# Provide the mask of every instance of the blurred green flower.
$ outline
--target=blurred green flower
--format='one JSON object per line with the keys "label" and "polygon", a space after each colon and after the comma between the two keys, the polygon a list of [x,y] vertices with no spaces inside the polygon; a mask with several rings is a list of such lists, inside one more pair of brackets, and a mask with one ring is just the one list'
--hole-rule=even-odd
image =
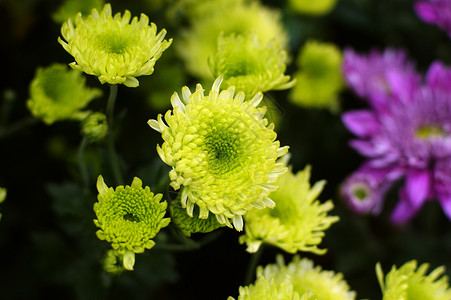
{"label": "blurred green flower", "polygon": [[133,270],[135,258],[135,253],[142,253],[146,249],[150,249],[156,244],[152,239],[161,229],[169,224],[170,218],[163,218],[166,212],[167,204],[165,201],[161,202],[162,194],[155,195],[150,191],[149,187],[142,188],[142,182],[139,178],[135,177],[131,186],[119,186],[115,189],[107,187],[102,176],[99,176],[97,181],[98,197],[98,202],[94,203],[94,208],[97,218],[94,222],[96,226],[100,228],[96,233],[99,240],[105,240],[110,243],[117,254],[122,256],[124,269]]}
{"label": "blurred green flower", "polygon": [[218,39],[217,50],[213,57],[209,61],[210,68],[215,79],[223,74],[224,80],[223,84],[226,88],[230,86],[235,86],[237,91],[243,91],[247,97],[251,97],[258,92],[265,92],[271,90],[277,90],[286,89],[294,85],[294,81],[290,81],[290,76],[284,74],[286,69],[287,57],[286,51],[282,50],[278,44],[273,41],[263,44],[255,34],[243,35],[239,35],[231,34],[227,36],[221,33]]}
{"label": "blurred green flower", "polygon": [[296,82],[289,95],[289,99],[295,104],[306,107],[319,108],[327,108],[333,111],[337,111],[339,107],[338,96],[339,92],[344,88],[344,83],[341,71],[342,53],[334,44],[309,41],[303,47],[297,59],[297,64],[300,70],[294,75]]}
{"label": "blurred green flower", "polygon": [[155,130],[161,133],[165,143],[157,148],[158,154],[165,163],[173,167],[170,172],[171,186],[176,190],[181,187],[181,203],[186,209],[189,216],[193,216],[194,204],[198,205],[200,209],[199,215],[200,219],[206,219],[211,211],[215,215],[219,223],[232,227],[230,218],[237,230],[242,230],[243,225],[242,216],[248,211],[255,208],[273,207],[274,203],[267,195],[277,188],[274,184],[278,177],[288,169],[282,163],[276,163],[276,159],[287,153],[289,147],[280,147],[280,143],[276,140],[277,134],[273,131],[274,125],[269,125],[264,117],[265,108],[256,108],[262,99],[261,92],[249,101],[244,101],[245,95],[241,92],[235,95],[234,86],[220,92],[221,76],[214,83],[211,91],[206,97],[200,83],[193,94],[186,86],[182,90],[182,100],[175,92],[171,99],[173,110],[166,113],[164,118],[168,126],[164,123],[162,115],[158,115],[157,120],[149,120],[149,125]]}
{"label": "blurred green flower", "polygon": [[104,0],[65,0],[59,7],[52,15],[52,19],[56,22],[61,24],[68,20],[69,18],[74,19],[79,12],[83,15],[88,15],[91,11],[93,9],[101,10],[104,5]]}
{"label": "blurred green flower", "polygon": [[[7,193],[7,189],[5,188],[1,188],[0,186],[0,203],[4,202],[4,200],[6,199]],[[1,221],[2,214],[0,214],[0,219]]]}
{"label": "blurred green flower", "polygon": [[37,68],[36,74],[30,85],[30,99],[27,100],[27,105],[32,114],[36,117],[41,119],[48,124],[67,119],[82,120],[89,112],[80,111],[87,106],[91,100],[102,95],[102,90],[86,87],[85,83],[86,79],[78,72],[67,68],[66,65],[56,63],[44,68],[42,67]]}
{"label": "blurred green flower", "polygon": [[449,281],[447,276],[440,277],[445,271],[444,265],[435,269],[427,275],[426,274],[429,266],[426,262],[419,266],[417,265],[417,261],[413,260],[406,263],[399,268],[393,266],[389,273],[385,276],[385,281],[381,265],[378,263],[376,266],[376,271],[383,295],[383,300],[446,300],[451,299],[451,290],[449,287]]}
{"label": "blurred green flower", "polygon": [[157,35],[157,26],[153,23],[149,23],[149,18],[142,13],[139,20],[135,16],[130,23],[131,13],[126,9],[122,17],[118,12],[113,18],[110,4],[106,4],[100,14],[95,8],[87,18],[82,18],[81,13],[77,14],[74,25],[70,19],[62,25],[61,32],[65,41],[58,37],[59,43],[75,58],[75,62],[69,64],[72,68],[98,77],[100,83],[123,84],[129,87],[137,87],[139,83],[136,77],[153,73],[155,64],[162,54],[171,44],[173,39],[165,40],[166,30],[161,30]]}
{"label": "blurred green flower", "polygon": [[192,217],[188,215],[186,209],[182,205],[179,198],[170,203],[169,208],[171,213],[171,217],[172,223],[176,225],[182,232],[186,236],[190,237],[192,233],[207,233],[224,226],[225,225],[220,224],[214,216],[214,214],[209,214],[208,219],[199,219],[199,209],[194,208],[193,215]]}
{"label": "blurred green flower", "polygon": [[318,16],[326,14],[330,12],[335,6],[338,0],[289,0],[289,5],[292,10],[299,13]]}
{"label": "blurred green flower", "polygon": [[108,127],[106,115],[99,112],[95,112],[88,115],[82,122],[82,132],[83,136],[87,137],[89,141],[94,142],[102,141],[105,137],[108,131]]}
{"label": "blurred green flower", "polygon": [[321,243],[325,230],[339,219],[335,216],[328,216],[327,213],[333,208],[333,204],[330,200],[322,204],[317,199],[325,184],[325,180],[315,183],[312,188],[309,183],[310,175],[310,168],[308,165],[303,171],[293,174],[290,167],[289,172],[282,175],[276,183],[279,188],[268,196],[276,203],[276,207],[250,211],[244,216],[245,224],[245,234],[240,237],[240,243],[247,243],[247,252],[256,252],[262,243],[266,243],[271,244],[291,253],[299,251],[307,251],[319,254],[325,253],[326,249],[318,249],[317,245]]}
{"label": "blurred green flower", "polygon": [[192,15],[190,16],[191,26],[182,32],[175,47],[179,55],[184,61],[188,72],[203,80],[209,80],[212,76],[208,64],[208,58],[213,57],[216,51],[218,38],[221,32],[227,37],[229,35],[233,33],[246,35],[251,33],[255,34],[262,45],[266,45],[270,41],[274,40],[274,44],[278,45],[282,50],[286,48],[288,40],[288,36],[281,22],[281,15],[279,11],[261,5],[259,1],[235,0],[213,0],[209,1],[198,1],[190,4]]}
{"label": "blurred green flower", "polygon": [[[240,293],[238,300],[255,300],[259,299],[302,300],[352,300],[356,297],[355,292],[349,290],[348,284],[344,281],[341,273],[335,273],[331,271],[322,270],[320,266],[315,266],[311,260],[305,258],[301,259],[298,255],[294,256],[291,262],[286,266],[282,255],[278,254],[276,258],[277,264],[269,264],[264,267],[260,266],[257,269],[257,278],[254,284],[247,287],[240,287],[239,291]],[[229,296],[229,300],[234,299]]]}

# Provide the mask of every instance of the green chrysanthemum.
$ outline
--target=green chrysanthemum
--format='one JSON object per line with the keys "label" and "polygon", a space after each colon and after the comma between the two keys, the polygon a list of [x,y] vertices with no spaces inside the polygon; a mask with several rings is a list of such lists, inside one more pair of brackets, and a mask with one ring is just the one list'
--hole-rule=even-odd
{"label": "green chrysanthemum", "polygon": [[[301,259],[297,254],[287,266],[286,266],[282,255],[277,255],[277,264],[270,264],[264,267],[260,266],[257,269],[257,278],[255,284],[247,288],[240,288],[240,293],[239,300],[276,299],[286,299],[315,300],[319,299],[324,300],[352,300],[356,297],[355,292],[349,290],[348,284],[344,281],[341,273],[335,273],[331,271],[322,270],[320,266],[315,266],[311,260],[305,258]],[[269,297],[265,293],[274,293],[273,297]]]}
{"label": "green chrysanthemum", "polygon": [[224,80],[223,85],[226,87],[235,86],[238,91],[243,91],[248,97],[254,95],[258,92],[265,92],[271,90],[276,90],[287,89],[293,85],[295,81],[290,81],[290,76],[284,74],[286,69],[287,55],[286,51],[282,50],[279,45],[273,41],[266,44],[261,43],[255,34],[245,35],[236,35],[232,34],[228,36],[221,34],[218,39],[218,44],[216,53],[209,62],[214,79],[223,74]]}
{"label": "green chrysanthemum", "polygon": [[183,32],[178,41],[176,48],[177,52],[185,62],[188,72],[202,79],[209,80],[211,75],[207,59],[213,56],[216,50],[218,38],[221,32],[226,36],[233,34],[242,34],[246,35],[252,33],[256,35],[261,43],[264,45],[273,40],[275,44],[279,45],[281,49],[285,49],[287,45],[288,37],[282,25],[280,12],[268,8],[261,5],[259,1],[235,0],[214,0],[212,1],[198,1],[190,11],[197,11],[190,17],[191,27]]}
{"label": "green chrysanthemum", "polygon": [[218,222],[231,227],[230,218],[236,229],[241,230],[243,225],[242,216],[248,211],[255,208],[273,207],[274,203],[268,196],[270,192],[276,189],[275,183],[278,177],[288,169],[281,163],[276,163],[277,158],[287,153],[289,147],[280,147],[280,143],[275,140],[277,135],[264,117],[265,108],[256,108],[262,98],[261,92],[246,103],[244,93],[235,94],[234,86],[220,92],[221,76],[214,83],[211,91],[206,97],[200,83],[193,94],[186,86],[182,90],[182,101],[175,92],[171,99],[173,110],[166,113],[164,118],[168,126],[164,123],[162,116],[158,115],[158,120],[149,120],[149,125],[162,134],[164,142],[162,146],[157,146],[158,153],[163,161],[173,167],[170,172],[171,186],[175,189],[181,188],[181,204],[186,208],[188,215],[193,216],[194,204],[198,205],[200,209],[199,215],[200,219],[206,219],[211,211],[216,217]]}
{"label": "green chrysanthemum", "polygon": [[170,46],[172,40],[164,40],[166,29],[161,30],[157,35],[157,26],[153,23],[149,23],[149,18],[142,13],[139,20],[135,16],[130,23],[131,13],[126,9],[122,17],[118,12],[113,18],[110,4],[106,4],[100,14],[95,8],[85,20],[79,12],[76,17],[74,25],[70,19],[62,25],[61,32],[66,42],[59,37],[58,41],[76,60],[69,65],[74,69],[97,76],[101,83],[123,84],[129,87],[137,87],[139,83],[136,77],[153,73],[156,60],[160,58],[164,50]]}
{"label": "green chrysanthemum", "polygon": [[[254,284],[250,284],[249,286],[241,287],[239,289],[239,293],[238,300],[306,300],[309,298],[299,298],[299,294],[293,290],[293,286],[288,275],[284,281],[275,283],[273,278],[268,280],[263,276],[259,275]],[[234,300],[234,297],[229,297],[228,300]]]}
{"label": "green chrysanthemum", "polygon": [[70,18],[74,18],[80,11],[84,15],[88,15],[90,11],[94,8],[100,10],[104,5],[104,0],[65,0],[61,5],[52,15],[52,19],[56,22],[61,24],[66,21]]}
{"label": "green chrysanthemum", "polygon": [[294,76],[296,83],[290,93],[289,97],[292,102],[301,106],[317,108],[328,108],[333,111],[337,110],[339,106],[338,97],[339,92],[343,89],[344,83],[341,72],[341,67],[342,55],[340,50],[333,44],[311,41],[306,43],[297,59],[297,64],[300,69]]}
{"label": "green chrysanthemum", "polygon": [[83,120],[82,125],[82,134],[87,137],[89,141],[95,142],[103,140],[107,134],[108,128],[106,116],[105,114],[98,112],[94,112],[89,115]]}
{"label": "green chrysanthemum", "polygon": [[283,249],[288,252],[293,253],[300,251],[308,251],[318,254],[322,254],[327,250],[323,249],[318,249],[317,245],[321,242],[324,235],[324,231],[331,226],[334,222],[338,221],[338,217],[326,215],[333,208],[333,204],[330,200],[322,204],[317,199],[323,188],[325,181],[320,181],[316,183],[311,188],[309,183],[310,175],[310,166],[295,174],[290,171],[282,175],[279,179],[276,184],[279,188],[270,194],[270,197],[276,204],[275,208],[267,208],[248,212],[245,216],[245,235],[240,237],[240,243],[247,243],[247,252],[256,252],[262,243],[266,243],[274,245]]}
{"label": "green chrysanthemum", "polygon": [[167,204],[165,201],[161,202],[162,194],[155,195],[150,191],[149,187],[142,188],[142,182],[139,178],[135,177],[131,186],[118,186],[115,190],[106,186],[102,176],[99,176],[97,183],[97,188],[99,192],[98,201],[94,205],[94,210],[97,216],[97,220],[94,220],[95,225],[100,228],[97,232],[97,238],[108,241],[116,252],[123,257],[123,266],[129,270],[133,269],[135,258],[135,253],[142,253],[146,249],[150,249],[156,244],[152,239],[161,229],[169,224],[170,218],[163,218],[166,212]]}
{"label": "green chrysanthemum", "polygon": [[304,14],[313,15],[323,15],[328,13],[335,7],[337,0],[289,0],[289,4],[292,9],[296,12]]}
{"label": "green chrysanthemum", "polygon": [[416,260],[413,260],[406,263],[398,269],[394,266],[386,276],[384,281],[384,277],[382,269],[379,263],[376,266],[376,272],[383,294],[383,300],[447,300],[451,299],[451,290],[449,287],[449,281],[447,276],[440,277],[446,269],[442,266],[435,269],[427,275],[426,274],[429,266],[426,262],[418,267]]}
{"label": "green chrysanthemum", "polygon": [[27,105],[32,114],[36,117],[41,119],[49,125],[57,121],[72,119],[79,120],[85,118],[88,113],[80,111],[87,106],[91,100],[102,95],[101,90],[87,87],[85,83],[86,79],[78,72],[67,68],[67,66],[62,64],[53,64],[45,68],[41,67],[36,70],[36,74],[30,85],[29,91],[31,96],[27,101]]}
{"label": "green chrysanthemum", "polygon": [[169,207],[170,209],[172,222],[181,230],[184,235],[190,237],[192,233],[207,233],[224,226],[217,221],[213,214],[209,214],[208,219],[199,219],[199,210],[195,207],[193,212],[193,216],[191,217],[188,215],[186,210],[181,204],[180,199],[171,202]]}

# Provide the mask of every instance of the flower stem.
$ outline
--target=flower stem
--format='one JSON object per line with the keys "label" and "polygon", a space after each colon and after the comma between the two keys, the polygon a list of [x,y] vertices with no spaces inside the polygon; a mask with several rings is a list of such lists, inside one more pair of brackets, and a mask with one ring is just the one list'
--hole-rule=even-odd
{"label": "flower stem", "polygon": [[250,260],[246,273],[245,278],[244,285],[248,285],[252,283],[255,276],[255,272],[259,261],[262,255],[262,254],[264,246],[262,243],[257,251],[258,252],[253,253]]}
{"label": "flower stem", "polygon": [[78,158],[80,170],[82,176],[83,184],[84,187],[87,188],[89,183],[89,177],[84,159],[84,154],[88,143],[88,139],[85,137],[84,136],[79,147],[78,154]]}
{"label": "flower stem", "polygon": [[108,124],[107,145],[110,158],[111,165],[116,184],[123,184],[123,177],[121,171],[117,154],[114,144],[113,125],[113,121],[114,109],[117,96],[117,84],[110,84],[110,92],[108,100],[106,109]]}

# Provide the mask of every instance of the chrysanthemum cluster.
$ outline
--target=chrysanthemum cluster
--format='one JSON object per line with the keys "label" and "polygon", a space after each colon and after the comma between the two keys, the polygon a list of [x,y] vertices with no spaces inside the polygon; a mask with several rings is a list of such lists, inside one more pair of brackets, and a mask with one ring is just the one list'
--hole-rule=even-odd
{"label": "chrysanthemum cluster", "polygon": [[94,222],[96,226],[100,228],[97,232],[97,237],[110,243],[115,252],[121,259],[125,269],[132,270],[135,260],[135,253],[142,253],[146,249],[151,249],[155,244],[153,239],[160,229],[167,226],[170,222],[170,218],[163,218],[166,212],[167,204],[165,201],[161,202],[162,196],[161,194],[154,195],[148,187],[142,187],[142,182],[139,178],[135,177],[131,186],[119,186],[115,189],[107,187],[102,176],[99,176],[97,183],[98,195],[98,202],[94,203],[94,208],[97,218]]}
{"label": "chrysanthemum cluster", "polygon": [[297,59],[297,64],[299,71],[295,73],[294,77],[296,82],[292,90],[290,91],[289,98],[292,102],[301,106],[315,108],[327,108],[333,111],[337,110],[339,105],[338,100],[338,94],[343,89],[344,85],[341,71],[342,57],[341,51],[333,44],[327,43],[322,43],[314,41],[309,41],[303,47]]}
{"label": "chrysanthemum cluster", "polygon": [[419,81],[419,76],[405,59],[404,53],[388,50],[383,53],[374,52],[367,56],[355,54],[351,51],[345,54],[344,73],[351,88],[358,94],[367,98],[370,108],[343,113],[342,119],[347,128],[358,137],[349,144],[368,159],[358,171],[347,179],[342,187],[342,194],[353,209],[358,212],[369,212],[378,213],[381,209],[384,194],[398,179],[405,178],[405,183],[399,194],[400,199],[391,217],[392,221],[398,223],[406,222],[416,214],[427,199],[438,199],[446,215],[451,219],[451,69],[436,61],[429,67],[423,85]]}
{"label": "chrysanthemum cluster", "polygon": [[33,115],[48,124],[63,120],[82,120],[90,113],[82,111],[93,99],[102,95],[101,90],[93,88],[88,88],[85,83],[86,79],[78,72],[68,68],[62,64],[53,64],[47,67],[41,67],[36,70],[36,74],[30,85],[30,98],[27,102],[27,106]]}
{"label": "chrysanthemum cluster", "polygon": [[208,65],[208,58],[213,57],[216,51],[218,38],[221,33],[226,37],[231,34],[242,35],[255,34],[262,45],[265,45],[271,41],[281,49],[286,49],[288,38],[281,21],[281,16],[279,12],[264,6],[258,1],[236,0],[212,0],[210,1],[196,1],[188,7],[187,11],[192,12],[189,16],[190,26],[182,32],[177,44],[176,49],[179,55],[184,61],[188,72],[204,80],[210,80],[211,76],[211,72]]}
{"label": "chrysanthemum cluster", "polygon": [[443,266],[437,268],[428,274],[425,274],[430,266],[426,263],[422,264],[418,266],[416,261],[412,260],[397,268],[394,265],[385,278],[380,264],[377,264],[376,269],[377,276],[382,290],[383,296],[382,300],[444,300],[451,299],[451,290],[449,287],[449,281],[447,276],[442,276],[445,270]]}
{"label": "chrysanthemum cluster", "polygon": [[326,215],[333,207],[332,201],[328,201],[322,204],[316,199],[324,187],[325,181],[320,181],[316,183],[311,188],[309,183],[310,175],[310,167],[306,167],[304,170],[294,174],[290,171],[282,175],[276,183],[278,189],[270,194],[271,199],[277,204],[274,208],[267,208],[259,210],[252,210],[245,215],[245,235],[240,237],[240,242],[248,245],[247,251],[252,252],[256,252],[262,243],[266,243],[274,245],[283,249],[288,252],[293,253],[300,251],[309,251],[320,255],[326,251],[317,247],[324,235],[324,231],[339,218]]}
{"label": "chrysanthemum cluster", "polygon": [[270,192],[276,189],[275,182],[287,169],[282,163],[277,163],[276,159],[287,153],[289,147],[281,147],[271,126],[264,117],[265,108],[256,108],[262,98],[261,92],[249,101],[244,101],[245,96],[242,92],[235,95],[235,88],[231,87],[220,92],[221,76],[214,83],[211,91],[206,96],[200,83],[193,94],[186,86],[182,90],[182,100],[175,92],[171,99],[173,110],[166,113],[163,120],[162,114],[155,120],[149,120],[149,125],[163,135],[164,143],[157,147],[158,154],[165,163],[173,168],[170,172],[171,186],[176,190],[181,188],[181,203],[186,209],[189,216],[193,216],[194,205],[200,206],[199,217],[206,220],[210,212],[216,215],[218,222],[231,227],[231,221],[237,230],[241,230],[243,226],[242,216],[252,209],[268,207],[274,207],[274,203],[268,196]]}
{"label": "chrysanthemum cluster", "polygon": [[[322,270],[320,266],[315,266],[311,260],[304,258],[302,259],[298,256],[294,256],[293,260],[287,265],[286,265],[282,256],[278,255],[276,264],[270,264],[264,267],[259,266],[257,270],[257,278],[254,284],[247,287],[240,287],[238,300],[276,299],[291,300],[297,299],[308,300],[322,299],[339,300],[348,300],[355,299],[355,292],[350,291],[348,284],[344,281],[341,273],[335,273],[332,271]],[[229,297],[229,300],[233,300],[235,298]]]}
{"label": "chrysanthemum cluster", "polygon": [[137,87],[139,83],[136,77],[153,73],[155,64],[162,54],[171,44],[172,40],[164,40],[166,29],[161,30],[157,35],[157,26],[153,23],[149,23],[149,18],[142,13],[140,18],[134,17],[130,24],[131,14],[127,9],[122,16],[118,12],[113,18],[110,4],[106,4],[100,14],[95,8],[87,18],[83,18],[80,12],[75,19],[75,23],[70,19],[62,25],[61,32],[64,39],[58,38],[59,43],[75,58],[75,62],[70,63],[71,67],[75,69],[97,77],[101,83],[118,84],[123,84],[129,87]]}
{"label": "chrysanthemum cluster", "polygon": [[291,87],[295,82],[290,80],[290,76],[284,74],[286,69],[287,57],[286,51],[282,50],[279,45],[273,41],[263,44],[255,34],[243,35],[239,35],[231,34],[227,36],[221,34],[218,39],[217,51],[209,61],[209,63],[214,79],[222,75],[224,79],[223,84],[226,88],[234,85],[238,91],[242,91],[250,98],[258,92],[265,92],[271,90],[279,90]]}

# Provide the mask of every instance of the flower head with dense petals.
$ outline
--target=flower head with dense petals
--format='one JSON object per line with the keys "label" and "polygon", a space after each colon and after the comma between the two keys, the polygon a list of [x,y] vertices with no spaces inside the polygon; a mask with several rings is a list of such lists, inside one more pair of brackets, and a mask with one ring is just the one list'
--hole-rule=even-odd
{"label": "flower head with dense petals", "polygon": [[160,229],[167,226],[170,222],[170,218],[163,218],[166,212],[167,204],[165,201],[161,202],[162,196],[161,194],[154,195],[148,187],[142,187],[142,182],[139,178],[135,177],[131,186],[119,186],[115,189],[107,187],[102,176],[99,176],[97,183],[98,195],[98,202],[94,203],[94,208],[97,218],[94,222],[96,226],[100,228],[97,232],[97,237],[110,243],[115,251],[122,256],[124,267],[129,270],[133,269],[135,253],[142,253],[146,249],[151,249],[155,244],[153,239]]}
{"label": "flower head with dense petals", "polygon": [[185,207],[189,215],[193,216],[194,204],[200,207],[199,218],[206,219],[211,211],[219,222],[231,227],[230,219],[237,230],[241,230],[243,226],[242,216],[252,209],[274,206],[274,202],[268,197],[269,193],[277,188],[274,183],[287,168],[281,163],[276,163],[277,158],[287,153],[289,147],[280,147],[280,143],[275,139],[277,135],[264,117],[265,108],[257,108],[263,94],[259,93],[249,101],[244,101],[245,96],[242,92],[235,95],[235,88],[231,87],[220,92],[221,76],[214,83],[211,91],[205,97],[203,87],[199,83],[194,94],[185,86],[182,90],[182,100],[175,92],[171,99],[173,110],[166,113],[164,119],[160,114],[157,120],[149,120],[149,125],[161,134],[165,142],[161,146],[157,146],[158,153],[163,161],[173,168],[170,172],[171,186],[175,189],[181,188],[181,205]]}
{"label": "flower head with dense petals", "polygon": [[383,294],[383,300],[446,300],[451,299],[451,290],[449,287],[449,281],[447,276],[442,276],[445,270],[446,269],[442,266],[435,269],[427,275],[426,275],[429,265],[425,263],[418,266],[416,261],[413,260],[406,263],[399,268],[393,266],[389,273],[384,277],[382,269],[379,263],[376,266],[376,272]]}
{"label": "flower head with dense petals", "polygon": [[417,1],[414,6],[415,10],[417,14],[424,22],[436,25],[448,33],[451,38],[451,8],[450,4],[448,0],[427,0],[425,1]]}
{"label": "flower head with dense petals", "polygon": [[322,108],[328,108],[333,111],[337,110],[339,105],[338,100],[338,94],[343,89],[344,84],[341,72],[342,56],[341,51],[334,44],[309,41],[303,47],[297,59],[297,64],[300,69],[294,76],[296,83],[290,93],[289,98],[294,103],[305,107]]}
{"label": "flower head with dense petals", "polygon": [[286,51],[282,50],[279,45],[272,41],[265,44],[261,43],[255,34],[245,35],[236,35],[232,34],[228,36],[221,34],[218,39],[218,46],[215,55],[209,60],[210,68],[215,79],[222,74],[224,79],[223,84],[226,88],[230,86],[235,86],[237,91],[243,91],[247,97],[251,97],[258,92],[265,92],[271,90],[276,90],[287,89],[293,85],[295,81],[290,81],[290,76],[284,74],[286,69],[287,57]]}
{"label": "flower head with dense petals", "polygon": [[[312,300],[318,299],[327,300],[352,300],[356,297],[355,292],[350,291],[348,284],[344,281],[341,273],[336,273],[332,271],[322,270],[320,266],[315,266],[311,260],[305,258],[301,259],[298,255],[294,256],[291,262],[286,265],[282,255],[277,255],[277,264],[269,264],[264,267],[260,266],[257,269],[257,283],[262,277],[272,286],[274,286],[281,291],[279,295],[290,295],[290,286],[287,282],[291,283],[293,290],[293,294],[298,294],[292,298],[287,297],[273,298],[274,299],[289,299]],[[240,289],[240,295],[241,297],[241,290],[246,293],[246,289]],[[241,298],[243,299],[259,299],[259,298]],[[256,289],[248,289],[249,293]],[[261,298],[262,299],[271,299],[269,298]]]}
{"label": "flower head with dense petals", "polygon": [[94,142],[102,141],[107,134],[108,128],[107,119],[105,114],[99,112],[95,112],[90,114],[83,120],[82,124],[82,128],[81,132],[89,141]]}
{"label": "flower head with dense petals", "polygon": [[415,71],[413,63],[407,60],[405,52],[401,50],[387,49],[382,52],[377,50],[371,51],[368,55],[364,54],[360,54],[351,49],[345,49],[342,67],[343,75],[348,86],[360,97],[367,99],[372,106],[376,109],[385,109],[390,102],[398,100],[405,101],[411,98],[413,93],[421,81],[421,76]]}
{"label": "flower head with dense petals", "polygon": [[64,39],[58,38],[59,43],[76,59],[70,66],[75,69],[97,77],[101,83],[118,84],[123,84],[129,87],[137,87],[139,83],[136,77],[153,73],[156,60],[160,58],[164,50],[170,46],[172,40],[164,40],[166,29],[161,30],[157,35],[157,26],[153,23],[149,23],[149,18],[142,13],[140,18],[134,17],[130,24],[131,14],[127,9],[122,16],[118,12],[113,18],[110,4],[106,4],[100,14],[95,8],[87,18],[83,18],[81,13],[77,14],[74,24],[70,19],[62,25],[61,32]]}
{"label": "flower head with dense petals", "polygon": [[190,17],[191,26],[182,32],[175,47],[178,53],[185,63],[188,72],[204,80],[210,80],[211,76],[211,72],[208,65],[208,58],[213,57],[216,51],[218,38],[221,32],[226,36],[233,34],[242,35],[255,34],[262,45],[266,45],[268,42],[272,41],[282,49],[287,48],[288,36],[282,24],[280,12],[262,5],[259,1],[235,0],[211,0],[209,1],[197,1],[189,11],[194,11]]}
{"label": "flower head with dense petals", "polygon": [[325,181],[320,181],[316,183],[311,188],[309,183],[310,175],[310,167],[306,167],[304,170],[294,174],[290,171],[282,175],[276,183],[278,189],[270,194],[270,198],[277,204],[274,208],[267,208],[259,210],[253,210],[249,212],[244,216],[245,224],[245,235],[240,237],[240,243],[246,243],[248,246],[247,251],[252,252],[256,252],[262,243],[266,243],[274,245],[283,249],[288,252],[293,253],[300,251],[307,251],[319,254],[325,253],[325,249],[320,249],[316,246],[321,242],[324,235],[324,231],[331,226],[334,222],[338,221],[338,217],[328,216],[327,213],[333,208],[333,204],[330,200],[322,204],[316,199],[324,187]]}
{"label": "flower head with dense petals", "polygon": [[79,120],[84,119],[89,112],[80,111],[88,105],[90,101],[102,95],[101,90],[87,87],[85,83],[86,79],[79,72],[69,69],[66,65],[60,64],[53,64],[47,67],[37,69],[35,76],[30,85],[30,98],[27,102],[27,106],[34,116],[41,119],[47,124],[51,124],[57,121],[72,119]]}
{"label": "flower head with dense petals", "polygon": [[425,86],[417,87],[410,98],[400,101],[391,101],[382,109],[350,111],[344,114],[342,118],[347,128],[359,138],[351,141],[351,145],[363,155],[369,158],[367,164],[374,169],[384,170],[387,178],[398,179],[405,175],[405,184],[400,191],[400,200],[391,217],[394,223],[404,223],[414,216],[420,209],[427,199],[437,198],[441,204],[447,216],[451,219],[451,176],[446,175],[447,170],[451,170],[451,94],[449,93],[451,81],[451,69],[445,67],[440,63],[433,63],[427,73]]}

